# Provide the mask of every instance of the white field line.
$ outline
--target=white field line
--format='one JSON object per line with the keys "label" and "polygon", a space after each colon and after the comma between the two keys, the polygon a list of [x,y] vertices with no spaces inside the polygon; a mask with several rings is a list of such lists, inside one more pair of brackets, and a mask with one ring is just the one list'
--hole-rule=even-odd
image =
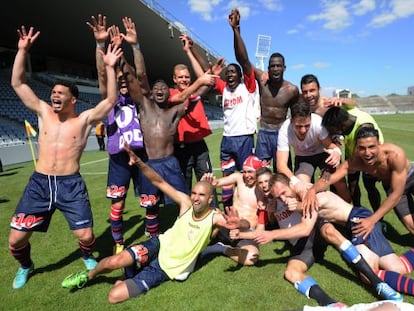
{"label": "white field line", "polygon": [[[97,160],[81,163],[80,166],[84,166],[92,164],[97,163],[108,160],[108,158],[105,158]],[[82,172],[82,175],[103,175],[107,174],[107,172]],[[221,168],[213,168],[213,171],[221,171]]]}

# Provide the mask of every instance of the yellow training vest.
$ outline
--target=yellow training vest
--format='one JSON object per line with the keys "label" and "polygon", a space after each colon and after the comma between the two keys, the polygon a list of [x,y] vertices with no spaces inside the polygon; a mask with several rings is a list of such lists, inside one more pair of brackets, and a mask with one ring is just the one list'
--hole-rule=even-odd
{"label": "yellow training vest", "polygon": [[184,214],[179,217],[171,228],[159,236],[160,248],[158,257],[160,266],[170,279],[173,279],[187,270],[190,265],[194,262],[199,254],[208,244],[210,242],[213,224],[213,216],[216,212],[213,210],[202,219],[197,221],[193,219],[193,209],[191,206]]}

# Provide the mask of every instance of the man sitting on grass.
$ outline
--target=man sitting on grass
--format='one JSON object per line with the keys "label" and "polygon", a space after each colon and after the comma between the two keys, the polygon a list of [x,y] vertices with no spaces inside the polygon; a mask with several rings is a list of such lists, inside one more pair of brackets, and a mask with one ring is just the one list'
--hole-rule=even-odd
{"label": "man sitting on grass", "polygon": [[172,227],[164,233],[143,242],[135,244],[115,255],[102,259],[94,269],[73,274],[64,279],[61,287],[68,288],[81,288],[90,280],[98,275],[108,273],[121,268],[125,268],[126,280],[118,280],[109,292],[108,298],[110,303],[118,303],[147,292],[151,288],[157,286],[170,279],[184,281],[194,269],[198,255],[208,244],[216,228],[221,227],[232,229],[239,227],[240,220],[232,208],[227,209],[227,216],[209,207],[213,199],[213,187],[207,182],[197,182],[192,189],[191,196],[176,190],[151,168],[146,165],[126,144],[125,149],[130,157],[129,165],[137,165],[142,172],[153,184],[177,203],[180,207],[180,215]]}

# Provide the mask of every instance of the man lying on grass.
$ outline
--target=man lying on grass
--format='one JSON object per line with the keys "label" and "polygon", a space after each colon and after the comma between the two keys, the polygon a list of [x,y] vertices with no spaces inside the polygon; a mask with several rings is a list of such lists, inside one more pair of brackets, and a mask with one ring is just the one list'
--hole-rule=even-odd
{"label": "man lying on grass", "polygon": [[108,273],[121,268],[125,268],[125,280],[118,280],[110,290],[108,298],[110,303],[118,303],[147,292],[151,288],[156,286],[168,280],[175,280],[184,281],[193,270],[199,253],[206,247],[219,227],[234,229],[240,227],[240,220],[236,212],[231,207],[227,211],[227,216],[209,207],[213,199],[213,188],[208,182],[198,182],[194,185],[190,196],[175,189],[151,168],[144,163],[126,144],[125,149],[130,157],[129,165],[137,165],[144,175],[157,187],[177,203],[180,208],[180,215],[172,227],[164,233],[153,237],[146,241],[132,245],[118,254],[104,258],[98,264],[95,269],[74,273],[63,280],[62,287],[67,288],[81,288],[90,280],[98,275]]}

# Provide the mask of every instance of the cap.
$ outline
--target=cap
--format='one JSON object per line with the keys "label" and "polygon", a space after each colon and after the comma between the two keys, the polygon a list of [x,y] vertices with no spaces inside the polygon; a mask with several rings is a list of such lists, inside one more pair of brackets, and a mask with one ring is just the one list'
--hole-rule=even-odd
{"label": "cap", "polygon": [[256,170],[264,166],[263,162],[256,156],[252,155],[251,155],[247,157],[243,164],[243,168],[246,167],[250,169]]}

